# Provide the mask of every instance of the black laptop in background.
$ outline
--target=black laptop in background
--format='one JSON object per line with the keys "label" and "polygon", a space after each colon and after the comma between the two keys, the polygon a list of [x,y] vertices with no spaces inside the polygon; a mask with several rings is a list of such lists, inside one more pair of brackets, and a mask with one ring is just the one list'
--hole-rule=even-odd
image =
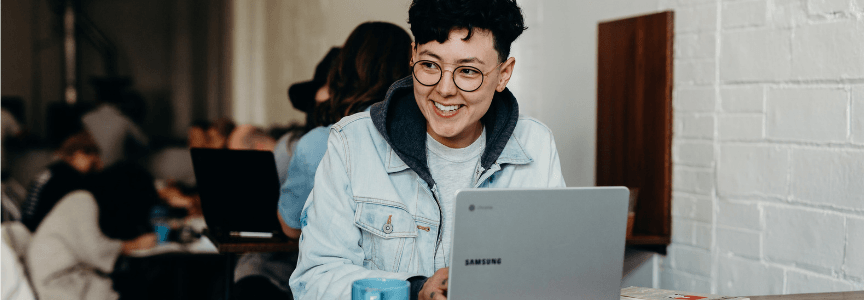
{"label": "black laptop in background", "polygon": [[277,215],[277,210],[280,188],[274,156],[271,151],[239,150],[192,148],[191,153],[194,171],[201,201],[202,212],[209,231],[209,236],[219,243],[287,240],[281,230]]}

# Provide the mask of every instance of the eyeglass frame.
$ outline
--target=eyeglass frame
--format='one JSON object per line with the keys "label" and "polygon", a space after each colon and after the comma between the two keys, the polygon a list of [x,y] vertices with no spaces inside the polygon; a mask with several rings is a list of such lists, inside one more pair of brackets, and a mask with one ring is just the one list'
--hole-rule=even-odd
{"label": "eyeglass frame", "polygon": [[[494,70],[499,68],[506,61],[502,61],[489,71],[484,73],[483,71],[476,67],[466,65],[458,66],[449,72],[453,81],[454,85],[459,89],[465,92],[473,92],[479,89],[485,82],[485,76],[493,72]],[[469,68],[473,69],[477,71],[482,75],[480,84],[474,89],[470,91],[462,88],[456,83],[455,76],[455,71],[461,68]],[[441,65],[433,61],[429,60],[419,60],[411,65],[412,72],[412,76],[416,79],[417,77],[414,73],[416,64],[423,62],[428,62],[433,64],[437,66],[441,70],[439,73],[439,79],[433,84],[425,84],[418,79],[417,82],[424,86],[434,86],[439,84],[444,74],[444,70]]]}

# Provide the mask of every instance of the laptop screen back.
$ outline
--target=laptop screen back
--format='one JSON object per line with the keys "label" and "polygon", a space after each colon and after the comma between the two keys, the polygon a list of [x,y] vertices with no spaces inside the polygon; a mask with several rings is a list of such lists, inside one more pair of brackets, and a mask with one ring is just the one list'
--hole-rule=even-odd
{"label": "laptop screen back", "polygon": [[459,191],[456,198],[453,240],[452,244],[448,299],[619,299],[627,219],[628,189],[621,187],[519,190],[509,189],[471,189]]}
{"label": "laptop screen back", "polygon": [[280,188],[273,153],[268,151],[215,149],[191,148],[193,165],[201,201],[202,210],[208,226],[213,232],[224,233],[229,231],[272,232],[281,230],[277,216],[277,210]]}

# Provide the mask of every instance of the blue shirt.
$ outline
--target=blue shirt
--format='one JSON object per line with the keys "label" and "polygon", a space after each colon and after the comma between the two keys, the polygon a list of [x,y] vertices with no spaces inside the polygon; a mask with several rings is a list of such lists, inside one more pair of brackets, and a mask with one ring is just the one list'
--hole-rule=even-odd
{"label": "blue shirt", "polygon": [[329,127],[323,126],[313,129],[301,137],[294,147],[294,152],[288,167],[287,178],[281,188],[281,193],[278,205],[278,211],[287,226],[297,229],[301,229],[300,220],[301,211],[312,189],[317,168],[327,149],[327,141],[329,134]]}

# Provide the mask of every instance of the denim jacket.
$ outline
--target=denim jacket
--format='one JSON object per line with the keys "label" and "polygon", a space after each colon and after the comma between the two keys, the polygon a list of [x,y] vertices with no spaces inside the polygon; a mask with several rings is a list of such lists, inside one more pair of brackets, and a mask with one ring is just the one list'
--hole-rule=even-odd
{"label": "denim jacket", "polygon": [[[317,169],[313,190],[305,204],[301,217],[300,255],[297,267],[289,282],[295,299],[350,299],[351,284],[358,279],[375,277],[405,279],[419,275],[430,276],[437,270],[449,265],[440,253],[440,223],[442,216],[437,187],[426,165],[426,122],[413,97],[412,77],[393,83],[384,101],[373,106],[371,110],[344,118],[331,127],[326,153]],[[557,151],[551,130],[537,120],[519,115],[516,98],[506,89],[495,95],[488,112],[482,119],[487,131],[487,146],[475,171],[473,188],[510,188],[565,187]]]}

